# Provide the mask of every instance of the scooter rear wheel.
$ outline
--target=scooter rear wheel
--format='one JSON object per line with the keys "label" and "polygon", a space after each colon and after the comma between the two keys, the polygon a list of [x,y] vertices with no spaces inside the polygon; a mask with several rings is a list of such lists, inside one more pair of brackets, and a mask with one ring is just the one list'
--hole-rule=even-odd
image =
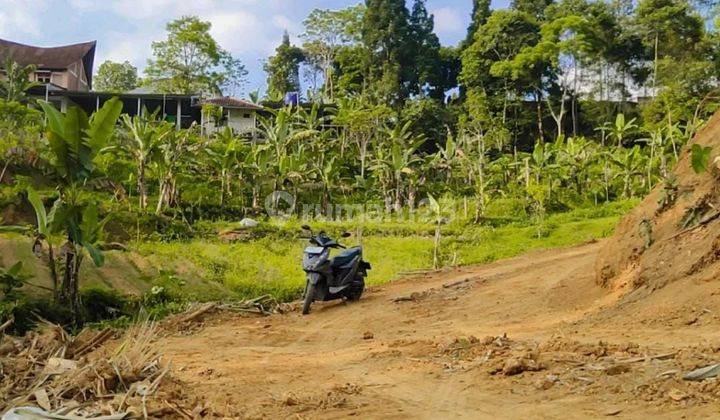
{"label": "scooter rear wheel", "polygon": [[357,276],[354,281],[352,285],[348,288],[346,296],[348,300],[352,301],[356,301],[360,299],[364,291],[365,285],[363,276]]}
{"label": "scooter rear wheel", "polygon": [[302,314],[305,315],[309,314],[311,305],[314,300],[316,285],[309,283],[306,290],[303,303]]}

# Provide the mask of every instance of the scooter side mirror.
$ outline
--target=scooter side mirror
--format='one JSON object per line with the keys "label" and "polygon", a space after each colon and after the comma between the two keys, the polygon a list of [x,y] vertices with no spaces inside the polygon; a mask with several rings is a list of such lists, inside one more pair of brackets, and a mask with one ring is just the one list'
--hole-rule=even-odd
{"label": "scooter side mirror", "polygon": [[349,232],[343,232],[341,235],[341,237],[346,238],[351,236],[351,233]]}

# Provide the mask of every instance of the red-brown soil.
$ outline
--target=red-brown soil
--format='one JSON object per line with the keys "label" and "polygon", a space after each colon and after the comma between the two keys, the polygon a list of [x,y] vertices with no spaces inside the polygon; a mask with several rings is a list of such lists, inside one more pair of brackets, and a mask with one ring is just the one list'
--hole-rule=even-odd
{"label": "red-brown soil", "polygon": [[[594,267],[599,250],[609,247],[609,241],[572,248],[539,252],[496,263],[410,278],[370,289],[361,302],[316,304],[308,317],[293,313],[262,318],[243,317],[226,313],[214,314],[185,334],[180,332],[162,340],[166,355],[173,362],[173,375],[191,397],[204,402],[215,416],[250,418],[338,418],[352,415],[364,418],[582,418],[615,415],[625,418],[717,417],[720,413],[720,384],[716,381],[689,382],[682,380],[682,373],[720,361],[720,280],[683,275],[652,293],[638,294],[634,284],[635,273],[627,272],[611,281],[611,289],[596,284]],[[393,302],[399,296],[414,296],[414,301]]]}
{"label": "red-brown soil", "polygon": [[[668,193],[664,183],[658,184],[647,197],[620,222],[613,237],[607,241],[599,255],[596,266],[599,284],[609,285],[618,277],[625,281],[629,281],[639,294],[646,294],[678,280],[689,278],[703,282],[717,278],[720,265],[720,170],[714,160],[720,153],[720,113],[717,113],[690,143],[712,148],[709,170],[698,174],[692,171],[690,145],[684,148],[673,174],[676,180],[675,201],[662,200]],[[645,220],[645,227],[640,226]]]}

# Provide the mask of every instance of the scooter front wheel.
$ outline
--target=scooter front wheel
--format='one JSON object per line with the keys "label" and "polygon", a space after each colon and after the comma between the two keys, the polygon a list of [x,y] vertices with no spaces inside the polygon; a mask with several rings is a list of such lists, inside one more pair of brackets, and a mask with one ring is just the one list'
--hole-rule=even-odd
{"label": "scooter front wheel", "polygon": [[315,295],[316,285],[312,284],[313,283],[308,283],[305,293],[304,299],[303,303],[302,314],[305,315],[309,314],[311,305],[314,300]]}

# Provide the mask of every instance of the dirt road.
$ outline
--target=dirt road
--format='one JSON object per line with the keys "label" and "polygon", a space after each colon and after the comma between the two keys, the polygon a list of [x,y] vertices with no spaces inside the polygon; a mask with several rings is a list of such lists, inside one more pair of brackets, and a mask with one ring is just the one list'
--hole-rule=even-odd
{"label": "dirt road", "polygon": [[[361,302],[316,304],[310,316],[294,313],[263,318],[247,318],[225,313],[211,316],[198,331],[177,334],[166,339],[166,355],[172,360],[175,375],[193,398],[208,405],[217,416],[260,418],[335,418],[353,415],[368,418],[580,418],[609,416],[638,417],[719,416],[720,386],[715,382],[690,382],[680,379],[685,370],[720,361],[720,336],[717,295],[710,302],[705,298],[719,290],[717,281],[700,285],[704,289],[678,299],[678,292],[689,285],[674,285],[653,293],[629,290],[619,281],[610,290],[595,286],[593,266],[600,244],[588,244],[580,247],[531,253],[514,259],[400,280],[384,286],[371,288]],[[413,299],[394,302],[400,296]]]}

